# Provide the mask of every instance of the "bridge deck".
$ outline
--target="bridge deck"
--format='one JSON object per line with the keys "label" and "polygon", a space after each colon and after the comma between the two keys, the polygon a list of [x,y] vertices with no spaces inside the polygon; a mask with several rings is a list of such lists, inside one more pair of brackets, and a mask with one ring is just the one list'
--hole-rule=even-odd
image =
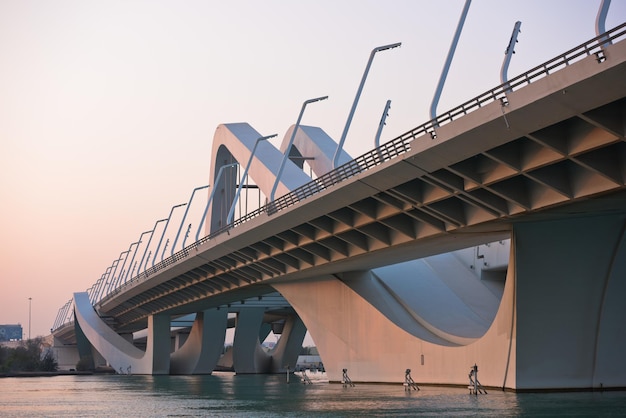
{"label": "bridge deck", "polygon": [[615,197],[601,202],[609,211],[614,202],[623,211],[626,179],[626,42],[621,41],[603,49],[582,48],[587,57],[571,63],[567,54],[543,65],[543,78],[535,79],[536,68],[509,82],[513,92],[500,88],[473,100],[475,110],[468,112],[468,103],[430,122],[320,178],[309,186],[308,195],[296,190],[227,230],[198,242],[118,288],[97,304],[98,313],[114,320],[117,330],[132,331],[144,328],[148,315],[163,312],[183,314],[273,292],[270,283],[281,280],[305,280],[311,277],[385,265],[508,237],[511,222],[595,198]]}

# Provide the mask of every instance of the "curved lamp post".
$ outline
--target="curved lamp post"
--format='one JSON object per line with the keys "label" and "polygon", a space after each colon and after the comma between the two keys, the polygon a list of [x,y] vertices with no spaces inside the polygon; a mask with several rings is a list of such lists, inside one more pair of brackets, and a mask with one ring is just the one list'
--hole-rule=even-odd
{"label": "curved lamp post", "polygon": [[101,298],[104,291],[107,286],[109,279],[111,275],[116,262],[114,261],[111,266],[108,267],[104,274],[104,277],[98,290],[94,303],[97,303]]}
{"label": "curved lamp post", "polygon": [[125,265],[128,260],[128,255],[132,249],[133,246],[138,244],[141,242],[139,241],[130,244],[129,248],[126,252],[127,254],[122,265],[122,268],[117,278],[117,279],[114,280],[114,284],[113,288],[116,288],[121,280],[125,275]]}
{"label": "curved lamp post", "polygon": [[88,293],[90,297],[90,302],[92,305],[95,304],[95,300],[100,286],[102,282],[104,279],[106,273],[103,273],[99,279],[93,284]]}
{"label": "curved lamp post", "polygon": [[[214,182],[213,188],[211,192],[208,200],[197,231],[196,236],[196,241],[200,240],[199,235],[207,215],[209,206],[213,200],[216,189],[216,187],[219,183],[222,174],[225,168],[230,168],[235,167],[239,164],[236,162],[221,166],[218,172],[218,174]],[[183,241],[183,248],[185,247],[185,243],[187,235]]]}
{"label": "curved lamp post", "polygon": [[[609,7],[612,0],[602,0],[596,17],[595,29],[596,31],[596,36],[599,36],[606,32],[605,25]],[[606,41],[602,46],[603,48],[609,45],[611,45],[612,41]],[[603,38],[604,41],[607,38]]]}
{"label": "curved lamp post", "polygon": [[100,292],[104,286],[105,281],[106,283],[107,276],[111,273],[112,265],[111,265],[103,272],[101,277],[100,275],[100,280],[98,280],[94,286],[93,299],[91,303],[95,305],[96,301],[98,300],[98,296],[100,296]]}
{"label": "curved lamp post", "polygon": [[395,48],[401,46],[401,42],[378,47],[377,47],[372,50],[367,64],[358,89],[350,112],[340,140],[333,158],[333,168],[336,168],[338,163],[339,158],[354,114],[362,91],[370,68],[376,53],[382,51]]}
{"label": "curved lamp post", "polygon": [[[508,69],[512,56],[515,52],[514,49],[515,45],[518,41],[517,40],[518,35],[520,32],[521,25],[521,21],[517,21],[514,26],[513,31],[510,38],[509,43],[505,51],[505,56],[501,67],[500,78],[502,86],[508,82]],[[511,90],[507,84],[506,93],[508,94]]]}
{"label": "curved lamp post", "polygon": [[186,207],[186,209],[182,219],[171,249],[170,255],[173,255],[175,250],[176,244],[178,240],[181,231],[187,215],[196,191],[210,187],[208,186],[210,185],[206,185],[204,186],[198,187],[193,190],[189,201]]}
{"label": "curved lamp post", "polygon": [[375,148],[379,148],[380,144],[380,139],[382,132],[384,126],[385,126],[387,117],[391,106],[391,100],[387,100],[377,131],[374,142]]}
{"label": "curved lamp post", "polygon": [[139,245],[142,241],[142,238],[145,234],[154,232],[151,229],[150,231],[146,231],[141,234],[139,239],[137,243],[138,244],[134,251],[133,256],[131,259],[131,262],[129,266],[129,269],[127,273],[124,277],[124,283],[126,283],[128,279],[128,276],[132,274],[133,271],[134,273],[134,269],[133,268],[131,272],[131,267],[135,258]]}
{"label": "curved lamp post", "polygon": [[[169,224],[170,219],[174,210],[179,207],[187,205],[187,203],[182,203],[172,207],[170,212],[167,218],[167,221],[165,225],[161,236],[159,242],[155,251],[155,255],[152,260],[152,266],[154,266],[158,253],[159,250],[164,237]],[[161,261],[162,259],[164,257],[161,257]]]}
{"label": "curved lamp post", "polygon": [[122,255],[128,251],[120,253],[119,258],[114,261],[105,274],[106,275],[105,280],[103,284],[99,290],[98,295],[95,302],[99,302],[106,295],[108,295],[109,291],[114,280],[118,265],[122,258]]}
{"label": "curved lamp post", "polygon": [[275,193],[279,183],[285,165],[290,153],[292,145],[295,139],[295,136],[299,127],[303,114],[307,105],[311,103],[328,99],[328,96],[325,96],[307,100],[303,104],[293,131],[290,140],[281,160],[281,164],[278,171],[270,196],[270,202],[274,202]]}
{"label": "curved lamp post", "polygon": [[[168,220],[169,219],[165,218],[156,221],[147,243],[144,253],[140,262],[137,270],[137,274],[139,274],[141,270],[145,257],[150,245],[154,232],[155,231],[158,224],[160,223]],[[144,265],[144,269],[145,271],[145,267]]]}
{"label": "curved lamp post", "polygon": [[[439,100],[454,54],[464,23],[466,17],[472,0],[466,0],[462,13],[460,18],[445,62],[432,102],[431,101],[430,113],[431,121],[436,119],[436,111]],[[435,126],[438,126],[437,122],[435,121]]]}
{"label": "curved lamp post", "polygon": [[128,254],[130,251],[130,247],[129,250],[124,251],[120,253],[120,257],[118,258],[117,263],[113,272],[111,276],[111,280],[109,282],[109,286],[107,287],[106,294],[109,294],[111,290],[115,288],[115,285],[117,281],[121,275],[123,271],[123,267],[125,263],[128,256],[126,256],[123,264],[122,265],[122,271],[118,275],[116,279],[117,268],[119,265],[119,261],[121,261],[122,257],[124,254]]}
{"label": "curved lamp post", "polygon": [[258,145],[261,141],[276,137],[277,133],[272,135],[257,138],[254,145],[249,158],[243,174],[241,178],[235,195],[232,204],[228,213],[226,223],[227,225],[231,224],[233,219],[235,207],[240,195],[241,190],[243,187],[243,183],[246,181],[249,169]]}

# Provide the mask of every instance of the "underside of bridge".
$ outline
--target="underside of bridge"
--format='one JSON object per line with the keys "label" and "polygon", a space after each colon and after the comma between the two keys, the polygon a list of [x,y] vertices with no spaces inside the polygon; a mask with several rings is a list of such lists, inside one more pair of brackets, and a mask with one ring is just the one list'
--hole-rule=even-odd
{"label": "underside of bridge", "polygon": [[[73,333],[80,347],[81,335],[116,371],[153,374],[211,373],[221,359],[240,373],[270,373],[292,369],[306,331],[312,335],[331,381],[341,381],[344,369],[357,382],[402,382],[406,368],[419,383],[467,385],[470,368],[477,364],[482,385],[515,390],[626,388],[626,363],[620,358],[626,346],[626,240],[626,42],[621,41],[504,96],[449,123],[411,136],[330,172],[334,142],[320,128],[302,127],[295,133],[295,155],[308,158],[317,178],[306,184],[301,164],[290,160],[278,187],[288,198],[229,228],[227,213],[235,197],[236,178],[217,178],[222,166],[251,159],[250,175],[265,196],[270,196],[282,154],[264,141],[253,155],[259,133],[247,124],[221,124],[215,135],[211,181],[221,190],[220,199],[214,200],[206,223],[208,236],[93,303],[87,294],[74,294],[77,331]],[[195,313],[195,321],[187,339],[172,343],[171,319]],[[237,313],[233,351],[222,357],[229,311]],[[280,341],[270,354],[260,348],[272,325],[282,327]],[[145,351],[135,348],[130,335],[147,328]]]}

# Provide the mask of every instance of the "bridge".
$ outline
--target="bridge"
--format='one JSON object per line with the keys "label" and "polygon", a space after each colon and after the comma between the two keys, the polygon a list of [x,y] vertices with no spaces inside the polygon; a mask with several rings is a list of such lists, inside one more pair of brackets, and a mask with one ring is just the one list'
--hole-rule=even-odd
{"label": "bridge", "polygon": [[[77,349],[81,357],[101,358],[117,371],[150,374],[210,374],[221,361],[240,373],[273,373],[293,369],[306,330],[313,336],[331,381],[341,381],[344,368],[356,382],[400,382],[407,368],[419,383],[467,385],[467,372],[477,364],[482,385],[515,390],[608,388],[626,387],[626,331],[624,327],[626,280],[626,23],[534,68],[355,159],[340,153],[340,167],[332,165],[337,144],[319,127],[291,126],[279,151],[247,124],[219,125],[213,143],[210,203],[206,215],[206,236],[130,278],[114,265],[86,292],[76,293],[59,311],[53,327],[57,350]],[[279,197],[233,221],[232,209],[244,182],[230,166],[248,161],[246,172],[265,197],[277,189]],[[173,334],[172,321],[194,314],[189,334]],[[271,352],[262,351],[259,344],[273,330],[282,336]],[[235,325],[234,349],[222,356],[225,331]],[[133,344],[133,333],[146,332],[144,348]],[[277,166],[288,155],[283,173]],[[315,175],[304,174],[305,163]]]}

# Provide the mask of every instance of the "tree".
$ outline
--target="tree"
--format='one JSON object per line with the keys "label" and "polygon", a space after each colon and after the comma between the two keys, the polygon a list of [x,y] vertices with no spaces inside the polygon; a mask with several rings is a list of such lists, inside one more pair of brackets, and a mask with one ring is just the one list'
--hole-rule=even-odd
{"label": "tree", "polygon": [[58,364],[51,349],[45,349],[45,353],[40,362],[40,370],[43,371],[57,371],[58,367]]}
{"label": "tree", "polygon": [[5,372],[38,371],[57,371],[58,365],[51,350],[48,348],[42,357],[43,345],[43,339],[39,337],[37,338],[24,341],[16,348],[3,347],[0,351],[0,371]]}

